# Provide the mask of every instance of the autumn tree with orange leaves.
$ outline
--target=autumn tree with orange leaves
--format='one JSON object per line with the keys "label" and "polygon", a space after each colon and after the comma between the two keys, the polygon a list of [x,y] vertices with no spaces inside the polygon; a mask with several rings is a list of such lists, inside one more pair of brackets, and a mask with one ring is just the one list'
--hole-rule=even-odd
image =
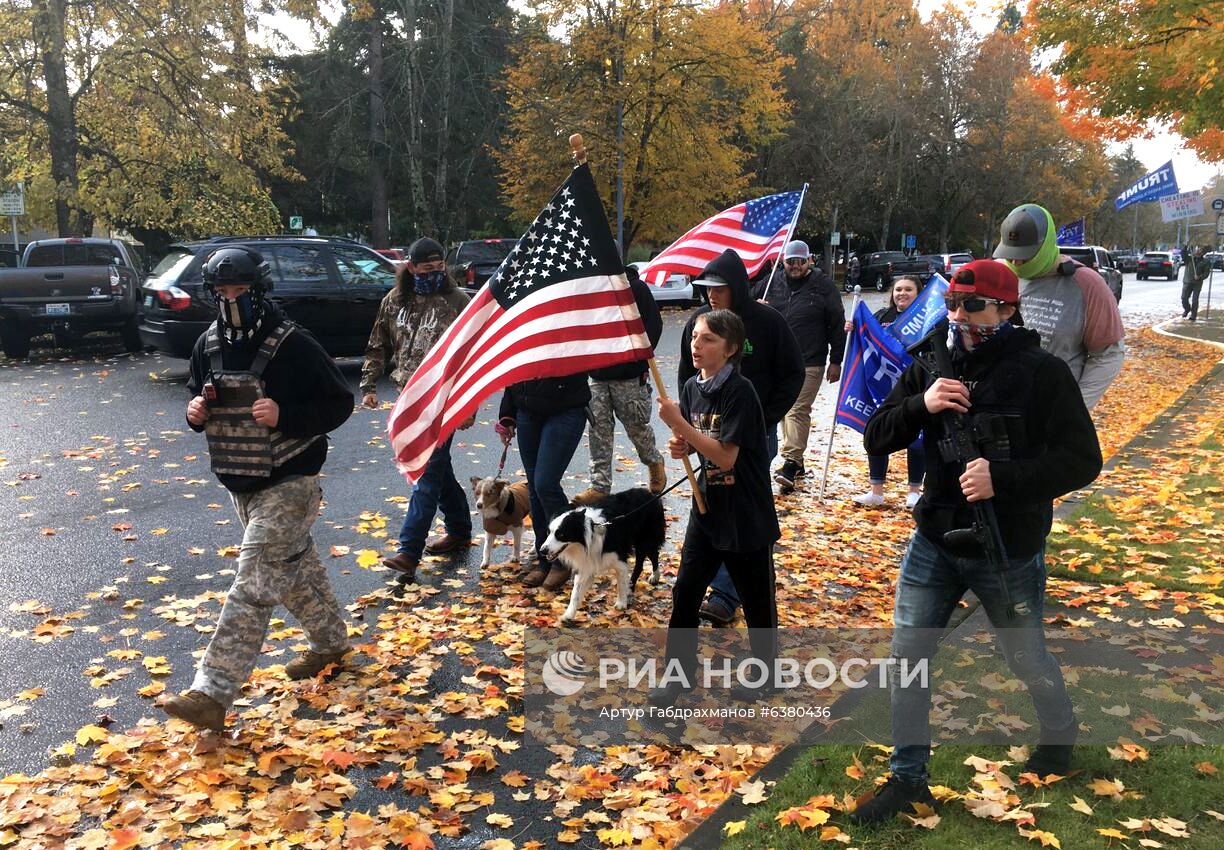
{"label": "autumn tree with orange leaves", "polygon": [[503,172],[503,195],[518,218],[529,221],[562,178],[570,157],[566,137],[573,132],[583,133],[606,204],[613,200],[618,153],[623,155],[625,248],[637,238],[666,242],[726,204],[741,201],[752,183],[749,160],[756,147],[780,134],[787,120],[780,79],[784,63],[762,29],[733,6],[680,5],[664,0],[602,0],[581,4],[568,0],[536,0],[536,24],[523,34],[507,84],[510,108],[508,136],[496,155]]}
{"label": "autumn tree with orange leaves", "polygon": [[1033,47],[1062,50],[1052,69],[1065,81],[1084,95],[1080,111],[1142,122],[1151,119],[1171,120],[1175,128],[1201,156],[1224,161],[1224,86],[1220,85],[1224,62],[1224,7],[1215,0],[1135,0],[1126,4],[1108,0],[1034,0],[1029,10],[1030,27],[1026,31]]}

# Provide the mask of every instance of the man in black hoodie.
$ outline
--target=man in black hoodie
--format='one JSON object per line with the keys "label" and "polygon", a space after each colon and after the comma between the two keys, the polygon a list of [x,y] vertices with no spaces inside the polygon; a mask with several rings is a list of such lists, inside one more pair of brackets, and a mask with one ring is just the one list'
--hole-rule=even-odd
{"label": "man in black hoodie", "polygon": [[187,386],[192,396],[185,415],[192,430],[206,433],[212,470],[230,493],[244,531],[236,573],[212,637],[189,691],[166,700],[161,707],[171,716],[217,732],[223,729],[226,712],[252,671],[275,607],[281,603],[299,621],[311,648],[284,666],[292,679],[312,678],[328,667],[341,664],[348,647],[347,627],[310,533],[322,500],[318,476],[328,452],[326,434],[342,425],[353,412],[354,395],[332,359],[310,333],[284,318],[276,307],[262,298],[269,285],[269,267],[258,253],[236,246],[214,251],[204,264],[203,281],[217,303],[219,316],[193,347]]}
{"label": "man in black hoodie", "polygon": [[[1005,265],[993,260],[978,260],[959,269],[947,292],[950,355],[955,375],[931,381],[915,362],[867,423],[864,441],[869,454],[888,454],[910,446],[922,431],[928,468],[924,495],[915,508],[917,528],[901,564],[894,606],[893,673],[905,662],[910,670],[935,654],[942,631],[967,588],[974,591],[991,621],[1010,669],[1026,683],[1041,725],[1040,743],[1024,768],[1041,776],[1068,773],[1077,724],[1059,665],[1045,647],[1042,614],[1045,579],[1044,546],[1053,499],[1089,484],[1100,473],[1102,458],[1094,427],[1068,364],[1041,349],[1038,333],[1012,324],[1019,302],[1019,278]],[[910,809],[915,802],[934,805],[926,780],[930,749],[930,691],[915,680],[903,687],[894,674],[891,694],[894,747],[888,783],[850,816],[857,823],[880,823]],[[973,537],[946,534],[973,526],[972,501],[992,500],[1002,539],[1007,572],[994,569]],[[981,457],[963,465],[940,445],[948,410],[967,417],[966,427],[975,435]]]}
{"label": "man in black hoodie", "polygon": [[[740,370],[756,391],[764,415],[770,461],[777,452],[777,425],[795,403],[805,379],[805,369],[800,346],[784,317],[776,310],[753,299],[744,262],[735,251],[728,249],[709,263],[694,283],[700,290],[707,305],[696,310],[682,331],[677,386],[682,388],[686,381],[697,372],[692,362],[690,342],[697,317],[713,309],[729,309],[739,315],[745,326],[746,336]],[[700,611],[702,618],[724,626],[733,619],[740,602],[729,573],[722,567],[711,584],[709,598]]]}

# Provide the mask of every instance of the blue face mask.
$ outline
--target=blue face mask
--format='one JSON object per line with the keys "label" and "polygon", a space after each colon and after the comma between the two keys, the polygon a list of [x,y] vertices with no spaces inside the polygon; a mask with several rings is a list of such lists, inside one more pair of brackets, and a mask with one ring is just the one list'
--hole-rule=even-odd
{"label": "blue face mask", "polygon": [[440,291],[446,282],[446,274],[443,270],[418,274],[414,272],[413,277],[413,288],[415,293],[423,295],[429,295],[434,294]]}

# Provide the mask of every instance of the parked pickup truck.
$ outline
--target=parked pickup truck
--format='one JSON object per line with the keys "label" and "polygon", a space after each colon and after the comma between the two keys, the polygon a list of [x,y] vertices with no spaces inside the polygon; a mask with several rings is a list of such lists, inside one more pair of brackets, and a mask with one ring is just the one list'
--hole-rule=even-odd
{"label": "parked pickup truck", "polygon": [[914,275],[924,283],[930,275],[943,269],[935,267],[935,263],[926,256],[917,256],[911,257],[900,251],[884,251],[870,254],[862,266],[860,277],[860,285],[865,289],[873,286],[877,292],[889,288],[894,279],[906,275]]}
{"label": "parked pickup truck", "polygon": [[20,268],[0,270],[0,340],[4,353],[13,359],[28,356],[31,336],[53,331],[59,341],[69,340],[94,330],[117,330],[128,352],[142,349],[138,326],[138,310],[143,269],[140,258],[128,244],[119,240],[88,238],[62,238],[30,242],[22,255]]}

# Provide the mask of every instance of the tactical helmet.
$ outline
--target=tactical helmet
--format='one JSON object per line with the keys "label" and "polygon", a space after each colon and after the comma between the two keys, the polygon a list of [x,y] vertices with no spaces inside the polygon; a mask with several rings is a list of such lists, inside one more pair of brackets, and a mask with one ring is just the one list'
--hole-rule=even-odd
{"label": "tactical helmet", "polygon": [[251,286],[256,298],[262,297],[270,287],[270,266],[257,252],[241,247],[224,247],[213,252],[207,257],[202,270],[203,281],[206,288],[215,298],[215,287],[226,285],[244,285]]}
{"label": "tactical helmet", "polygon": [[1020,278],[1030,279],[1042,276],[1056,265],[1058,256],[1057,231],[1051,214],[1044,208],[1035,204],[1025,204],[1014,209],[1003,221],[1000,228],[1000,242],[993,254],[993,258],[1007,262]]}

